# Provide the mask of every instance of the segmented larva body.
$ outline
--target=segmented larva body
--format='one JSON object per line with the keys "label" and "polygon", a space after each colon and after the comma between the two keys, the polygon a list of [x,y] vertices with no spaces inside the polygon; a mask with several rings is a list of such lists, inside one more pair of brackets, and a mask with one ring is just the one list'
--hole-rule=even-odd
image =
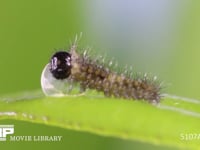
{"label": "segmented larva body", "polygon": [[98,91],[104,92],[105,96],[111,96],[128,99],[142,99],[147,100],[150,102],[159,102],[160,98],[160,93],[159,95],[160,88],[157,84],[147,80],[145,77],[143,79],[137,78],[139,79],[132,79],[124,74],[120,74],[116,72],[110,70],[109,68],[102,65],[82,54],[82,55],[77,54],[76,51],[72,51],[72,59],[71,64],[72,62],[71,75],[72,79],[78,82],[80,82],[81,87],[84,89],[88,88],[90,89],[94,89]]}
{"label": "segmented larva body", "polygon": [[85,53],[77,53],[76,49],[76,45],[73,45],[69,53],[64,51],[58,52],[53,55],[50,62],[50,71],[55,78],[59,80],[68,79],[72,81],[72,82],[76,82],[80,83],[81,90],[84,91],[89,88],[90,89],[94,89],[98,91],[102,92],[109,97],[113,96],[119,98],[138,100],[146,100],[152,103],[158,103],[160,100],[160,88],[159,84],[145,77],[141,78],[138,77],[133,79],[128,74],[124,73],[118,73],[108,68],[109,67],[102,63],[99,63],[99,60],[94,60]]}

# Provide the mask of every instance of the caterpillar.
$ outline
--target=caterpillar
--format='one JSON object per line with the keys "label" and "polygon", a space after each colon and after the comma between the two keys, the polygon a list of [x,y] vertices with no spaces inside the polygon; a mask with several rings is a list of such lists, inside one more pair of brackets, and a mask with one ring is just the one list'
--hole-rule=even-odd
{"label": "caterpillar", "polygon": [[[132,77],[129,73],[125,72],[121,72],[114,70],[110,66],[105,64],[99,59],[94,59],[87,54],[87,51],[81,52],[77,52],[77,45],[73,44],[68,52],[66,51],[58,51],[55,53],[53,55],[43,71],[41,79],[41,83],[43,91],[46,95],[52,95],[62,89],[63,90],[65,88],[67,94],[73,87],[73,84],[78,83],[80,87],[80,91],[83,92],[87,89],[93,89],[104,93],[105,96],[109,97],[113,97],[126,99],[131,100],[145,100],[151,103],[159,103],[161,96],[160,92],[161,88],[160,83],[156,82],[156,78],[149,78],[145,75],[141,77],[137,76],[138,77]],[[54,84],[56,80],[56,85]],[[112,62],[109,63],[112,64]]]}

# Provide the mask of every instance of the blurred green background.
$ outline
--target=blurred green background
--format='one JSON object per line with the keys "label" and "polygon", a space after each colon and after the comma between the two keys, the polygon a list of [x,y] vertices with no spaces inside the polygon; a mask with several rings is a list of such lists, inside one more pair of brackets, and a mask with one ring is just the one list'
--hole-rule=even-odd
{"label": "blurred green background", "polygon": [[[196,1],[182,0],[164,0],[160,1],[152,0],[89,0],[82,1],[52,0],[47,1],[31,0],[11,0],[3,1],[0,1],[0,66],[1,70],[0,81],[0,94],[28,91],[40,88],[40,75],[43,68],[53,53],[59,49],[68,49],[76,34],[83,32],[83,36],[80,42],[80,48],[89,47],[98,54],[102,54],[106,53],[108,58],[114,57],[122,66],[127,64],[133,66],[135,71],[147,72],[158,76],[159,80],[164,82],[165,87],[164,92],[182,96],[200,99],[199,85],[200,79],[200,71],[199,67],[200,63],[200,16],[200,2]],[[58,128],[10,120],[0,121],[0,124],[7,123],[16,124],[19,135],[64,135],[64,140],[59,143],[43,143],[37,144],[24,142],[4,144],[9,149],[18,149],[30,147],[34,149],[41,147],[51,149],[59,148],[72,149],[83,149],[84,146],[88,149],[131,149],[135,148],[140,149],[163,149],[165,148],[142,143],[127,141],[106,137],[102,137],[86,133],[79,133]]]}

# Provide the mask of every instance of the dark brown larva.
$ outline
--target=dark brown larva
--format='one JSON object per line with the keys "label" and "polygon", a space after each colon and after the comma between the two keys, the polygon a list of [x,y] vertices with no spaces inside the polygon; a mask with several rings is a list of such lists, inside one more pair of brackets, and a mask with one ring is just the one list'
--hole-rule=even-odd
{"label": "dark brown larva", "polygon": [[[76,46],[72,46],[70,52],[56,52],[51,59],[51,68],[50,70],[55,78],[59,79],[70,78],[74,82],[79,82],[81,87],[83,91],[88,88],[98,90],[96,91],[104,92],[105,96],[111,97],[112,96],[120,98],[138,100],[146,100],[152,103],[158,103],[160,100],[160,85],[152,80],[148,79],[144,76],[143,78],[137,78],[133,79],[126,74],[120,73],[113,71],[107,66],[102,63],[98,63],[98,60],[94,60],[87,56],[87,54],[82,53],[80,54],[76,52]],[[60,53],[63,53],[68,58],[60,57]]]}

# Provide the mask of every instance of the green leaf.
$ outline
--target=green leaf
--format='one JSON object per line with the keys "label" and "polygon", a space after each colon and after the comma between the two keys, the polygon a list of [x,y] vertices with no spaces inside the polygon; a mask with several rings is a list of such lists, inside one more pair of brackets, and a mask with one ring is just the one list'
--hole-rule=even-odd
{"label": "green leaf", "polygon": [[93,91],[90,91],[81,96],[68,96],[60,98],[46,97],[39,91],[32,91],[34,92],[29,92],[17,94],[10,96],[4,96],[0,98],[0,119],[13,119],[27,121],[35,123],[39,123],[71,129],[90,132],[106,136],[110,136],[141,141],[161,145],[166,145],[183,148],[197,149],[199,145],[200,135],[200,101],[175,97],[171,97],[168,95],[164,95],[167,97],[162,99],[161,103],[157,105],[152,105],[144,101],[132,101],[120,99],[107,98],[100,94]]}

